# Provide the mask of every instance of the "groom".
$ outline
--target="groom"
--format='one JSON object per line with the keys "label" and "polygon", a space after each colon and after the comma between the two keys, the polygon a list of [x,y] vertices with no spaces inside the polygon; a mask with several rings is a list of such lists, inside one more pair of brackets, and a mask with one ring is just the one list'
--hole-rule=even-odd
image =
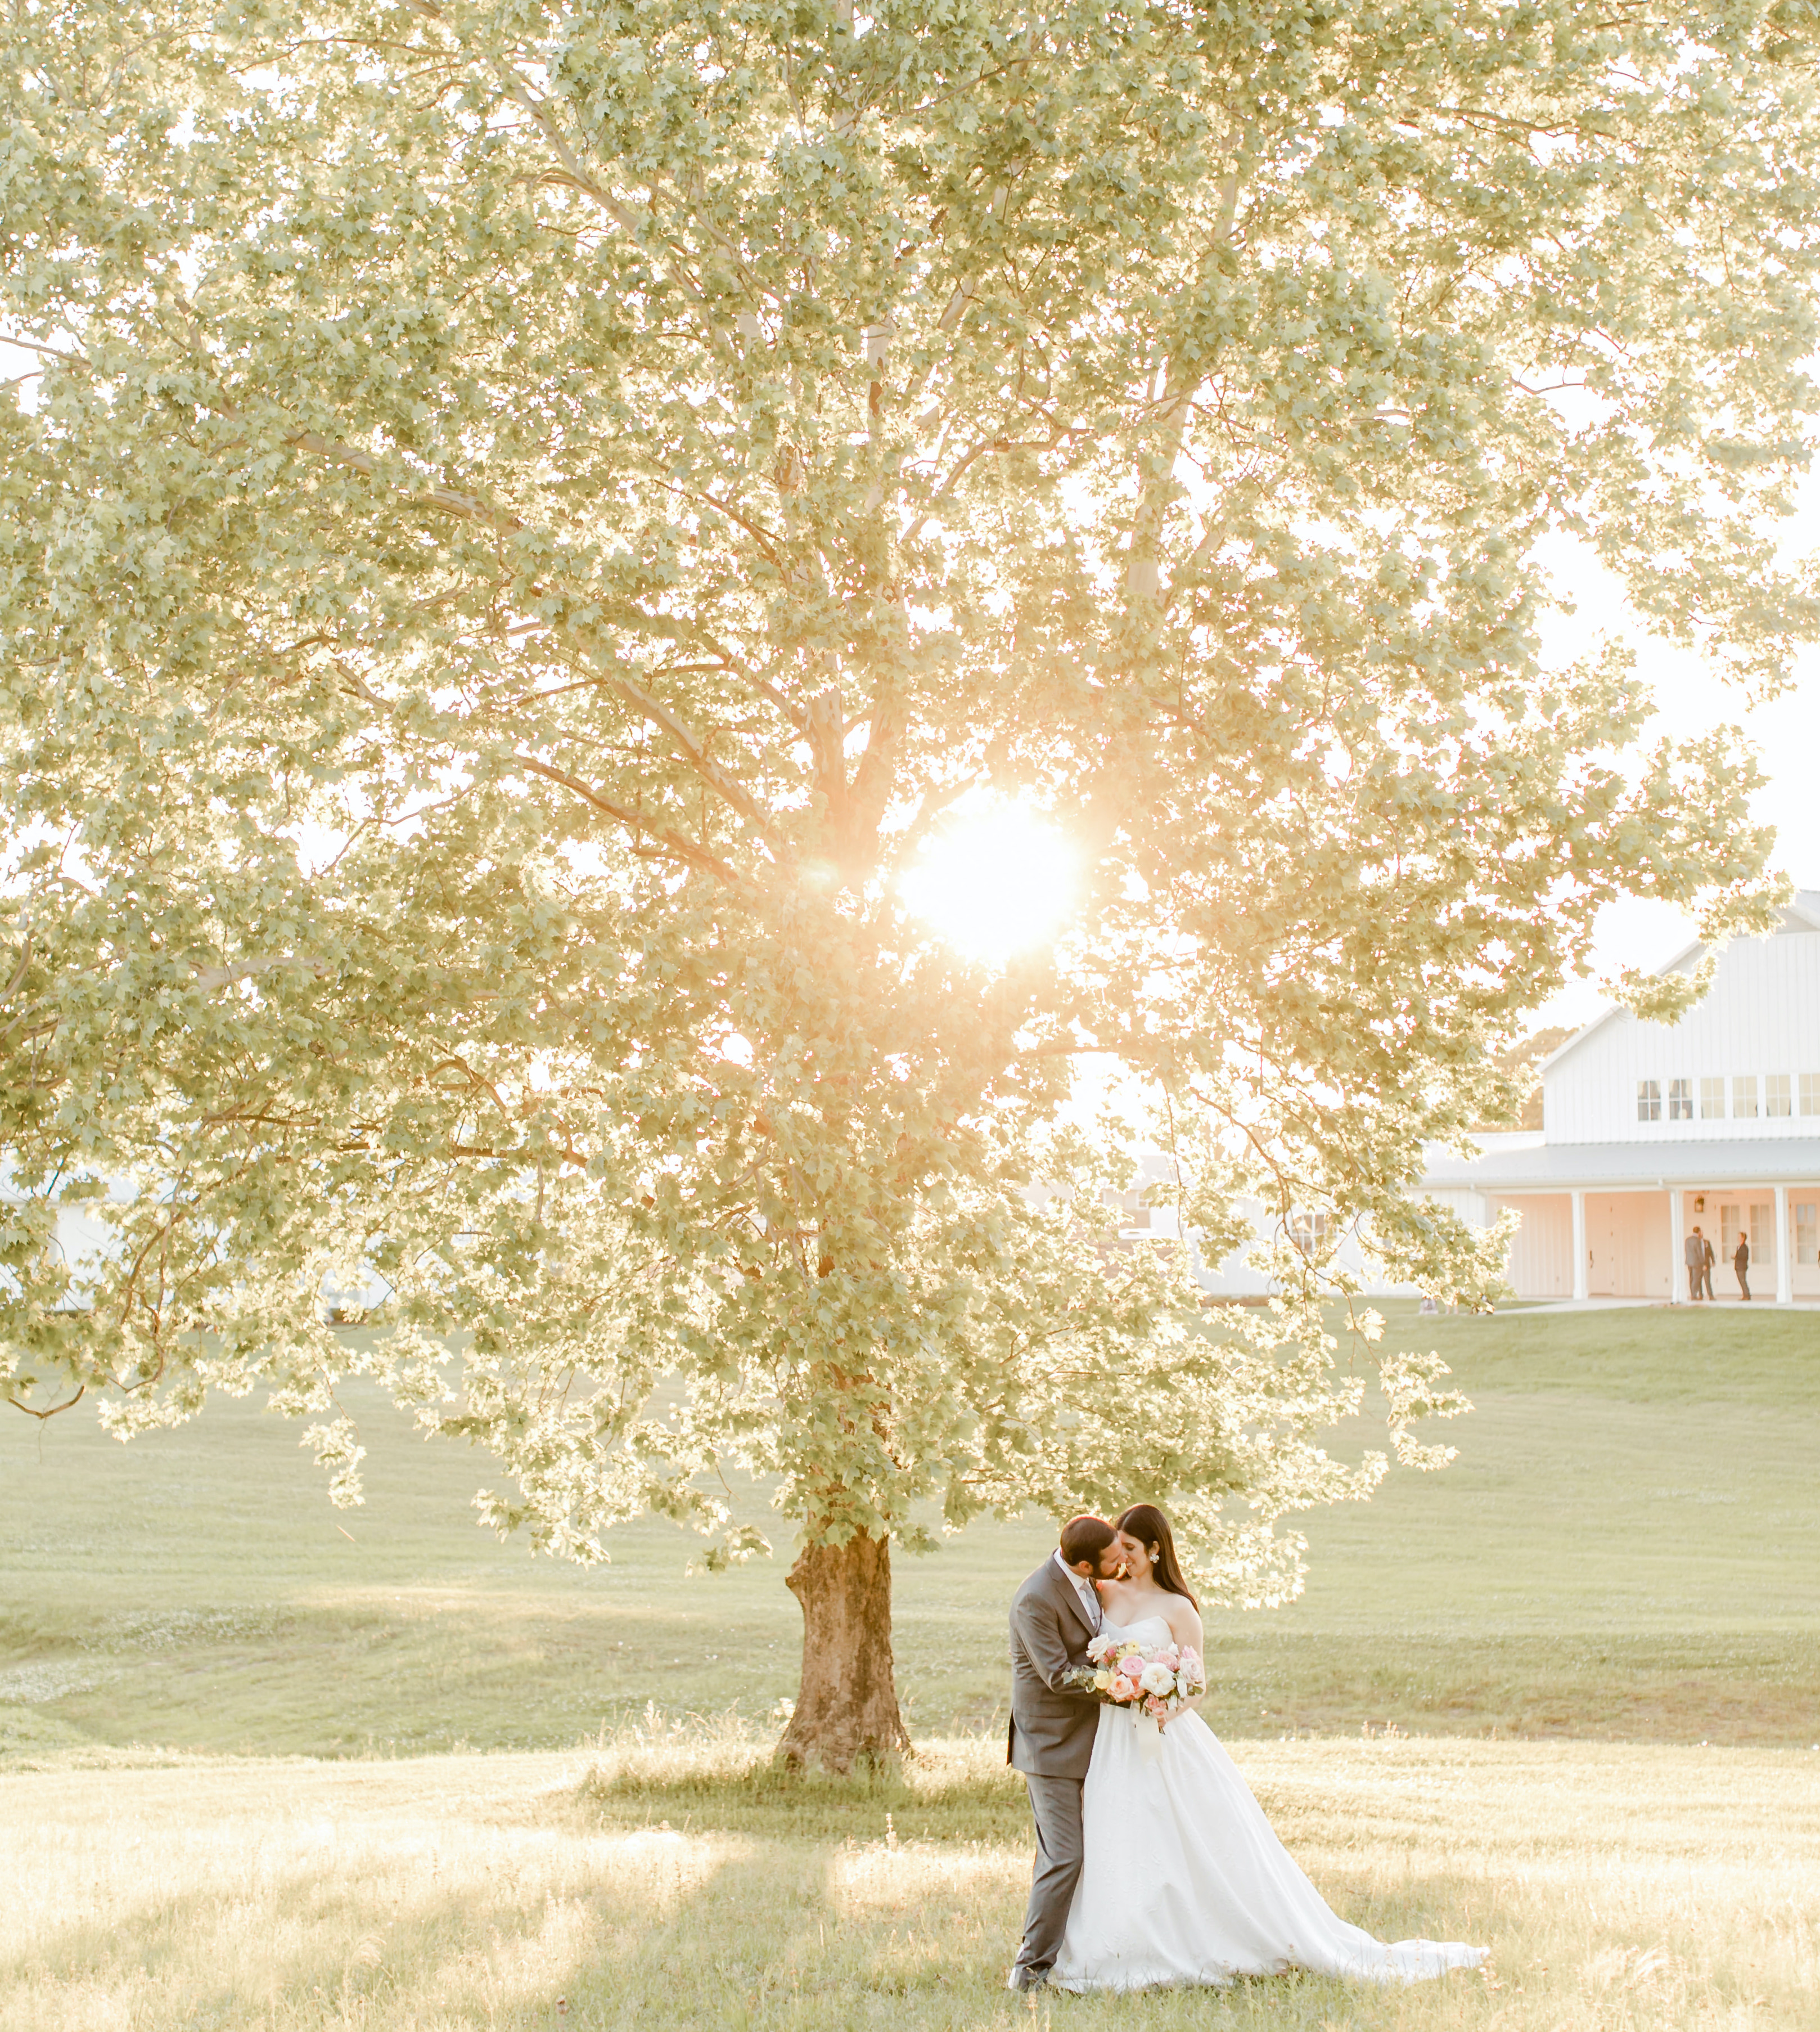
{"label": "groom", "polygon": [[1082,1790],[1095,1744],[1098,1697],[1061,1686],[1064,1674],[1085,1664],[1087,1645],[1103,1621],[1094,1582],[1121,1578],[1125,1569],[1113,1527],[1100,1517],[1083,1515],[1070,1521],[1061,1532],[1059,1548],[1019,1588],[1010,1614],[1013,1694],[1007,1761],[1025,1776],[1036,1829],[1037,1855],[1023,1940],[1008,1984],[1015,1991],[1034,1990],[1045,1983],[1058,1953],[1083,1860]]}

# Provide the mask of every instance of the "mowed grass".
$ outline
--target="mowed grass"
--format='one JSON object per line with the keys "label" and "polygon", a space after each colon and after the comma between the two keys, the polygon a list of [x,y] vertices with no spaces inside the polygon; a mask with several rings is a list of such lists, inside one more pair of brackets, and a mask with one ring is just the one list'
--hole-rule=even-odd
{"label": "mowed grass", "polygon": [[476,1531],[468,1503],[485,1462],[420,1443],[382,1405],[359,1406],[372,1474],[365,1509],[332,1511],[292,1429],[242,1403],[123,1449],[82,1422],[0,1425],[0,2032],[528,2032],[544,2028],[1153,2028],[1624,2032],[1811,2028],[1820,1983],[1820,1317],[1634,1313],[1392,1322],[1394,1340],[1441,1351],[1478,1405],[1445,1474],[1396,1477],[1372,1505],[1310,1515],[1312,1575],[1303,1600],[1275,1616],[1211,1615],[1210,1713],[1289,1847],[1338,1911],[1382,1936],[1471,1938],[1493,1950],[1486,1970],[1389,1993],[1292,1974],[1213,1991],[1020,2004],[1001,1989],[1029,1881],[1028,1809],[1001,1750],[1005,1598],[1051,1541],[1042,1520],[972,1530],[898,1571],[897,1655],[919,1752],[899,1778],[865,1784],[787,1779],[770,1768],[770,1709],[794,1690],[800,1627],[778,1562],[691,1582],[688,1538],[652,1523],[615,1533],[614,1564],[588,1573],[535,1560]]}
{"label": "mowed grass", "polygon": [[[366,1507],[334,1511],[293,1426],[245,1401],[222,1400],[188,1426],[118,1445],[81,1409],[46,1426],[0,1411],[0,1759],[152,1745],[214,1753],[339,1756],[559,1747],[644,1710],[739,1715],[759,1728],[796,1689],[800,1620],[782,1582],[789,1529],[777,1519],[779,1556],[723,1576],[684,1578],[696,1541],[661,1522],[616,1531],[610,1565],[588,1571],[531,1557],[476,1529],[469,1500],[494,1474],[483,1457],[418,1438],[388,1406],[354,1395],[369,1466]],[[1392,1307],[1391,1340],[1442,1353],[1477,1408],[1444,1430],[1460,1458],[1439,1475],[1396,1473],[1371,1504],[1307,1514],[1312,1571],[1304,1597],[1279,1612],[1209,1614],[1212,1723],[1228,1735],[1372,1731],[1800,1746],[1820,1731],[1820,1314],[1678,1309],[1422,1320]],[[918,1735],[999,1732],[1005,1701],[1003,1623],[1009,1593],[1052,1542],[1043,1520],[974,1526],[928,1557],[897,1561],[897,1645],[904,1704]]]}
{"label": "mowed grass", "polygon": [[1488,1969],[1389,1993],[1296,1974],[1143,2000],[1054,1997],[1033,2011],[1001,1988],[1028,1881],[1029,1850],[1021,1789],[979,1741],[931,1742],[898,1784],[866,1787],[781,1781],[757,1746],[725,1732],[620,1739],[594,1752],[330,1763],[188,1760],[173,1768],[21,1773],[0,1781],[0,1850],[8,1859],[7,1926],[0,1935],[0,2032],[300,2032],[335,2026],[370,2032],[545,2032],[545,2028],[890,2028],[892,2032],[1121,2028],[1485,2028],[1485,2032],[1673,2032],[1673,2028],[1811,2028],[1820,1983],[1820,1753],[1564,1743],[1309,1740],[1234,1746],[1281,1836],[1338,1911],[1383,1936],[1468,1937],[1492,1948]]}

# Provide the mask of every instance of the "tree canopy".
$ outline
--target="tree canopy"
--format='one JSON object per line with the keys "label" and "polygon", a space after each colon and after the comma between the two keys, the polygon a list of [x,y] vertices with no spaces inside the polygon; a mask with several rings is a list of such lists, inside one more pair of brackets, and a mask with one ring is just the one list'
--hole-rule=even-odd
{"label": "tree canopy", "polygon": [[[1318,1444],[1363,1387],[1335,1369],[1320,1300],[1352,1282],[1333,1249],[1352,1234],[1386,1274],[1475,1304],[1496,1289],[1501,1245],[1420,1201],[1421,1149],[1514,1099],[1491,1058],[1587,953],[1598,907],[1623,894],[1686,905],[1714,938],[1766,921],[1751,761],[1725,729],[1636,746],[1649,697],[1620,648],[1543,663],[1546,540],[1577,538],[1654,627],[1768,690],[1815,621],[1811,567],[1777,547],[1814,435],[1815,47],[1805,7],[1066,1],[1034,6],[432,0],[43,4],[7,13],[0,318],[32,366],[0,416],[0,764],[9,816],[0,972],[9,1202],[0,1234],[0,1391],[40,1412],[89,1391],[123,1433],[260,1385],[300,1414],[349,1498],[360,1450],[334,1391],[356,1370],[503,1466],[484,1518],[581,1557],[614,1519],[652,1508],[703,1528],[717,1559],[756,1549],[768,1500],[800,1529],[807,1671],[792,1746],[836,1763],[892,1743],[888,1547],[986,1512],[1160,1499],[1234,1599],[1280,1599],[1300,1571],[1285,1512],[1371,1487]],[[916,913],[901,885],[928,842],[979,809],[1027,812],[1069,842],[1076,891],[1054,939],[982,961]],[[1176,1162],[1167,1199],[1210,1258],[1261,1231],[1285,1294],[1274,1310],[1196,1313],[1184,1247],[1115,1249],[1107,1205],[1141,1134]],[[1396,1447],[1438,1399],[1430,1365],[1394,1352],[1385,1367]],[[321,1291],[378,1275],[377,1334],[352,1340],[322,1318]],[[1116,1069],[1122,1130],[1070,1108],[1085,1062]],[[81,1201],[111,1243],[76,1263],[50,1246],[58,1209]],[[1281,1238],[1306,1212],[1330,1217],[1310,1249]]]}

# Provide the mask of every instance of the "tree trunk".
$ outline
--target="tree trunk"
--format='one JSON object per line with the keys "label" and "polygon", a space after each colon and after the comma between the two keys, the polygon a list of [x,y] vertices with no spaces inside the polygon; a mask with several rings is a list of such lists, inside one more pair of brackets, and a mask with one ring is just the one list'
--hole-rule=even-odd
{"label": "tree trunk", "polygon": [[892,1635],[889,1541],[856,1535],[844,1545],[818,1545],[804,1549],[786,1582],[801,1605],[804,1625],[801,1684],[793,1716],[778,1748],[779,1759],[793,1768],[815,1767],[837,1773],[851,1772],[856,1765],[892,1761],[910,1746],[895,1694]]}

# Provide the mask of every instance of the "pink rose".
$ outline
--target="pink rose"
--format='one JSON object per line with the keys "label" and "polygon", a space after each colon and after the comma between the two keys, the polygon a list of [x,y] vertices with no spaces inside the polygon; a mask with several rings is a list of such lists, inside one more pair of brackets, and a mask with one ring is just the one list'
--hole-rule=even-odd
{"label": "pink rose", "polygon": [[1118,1702],[1128,1702],[1135,1698],[1137,1690],[1132,1681],[1121,1676],[1114,1677],[1110,1692],[1113,1701]]}

